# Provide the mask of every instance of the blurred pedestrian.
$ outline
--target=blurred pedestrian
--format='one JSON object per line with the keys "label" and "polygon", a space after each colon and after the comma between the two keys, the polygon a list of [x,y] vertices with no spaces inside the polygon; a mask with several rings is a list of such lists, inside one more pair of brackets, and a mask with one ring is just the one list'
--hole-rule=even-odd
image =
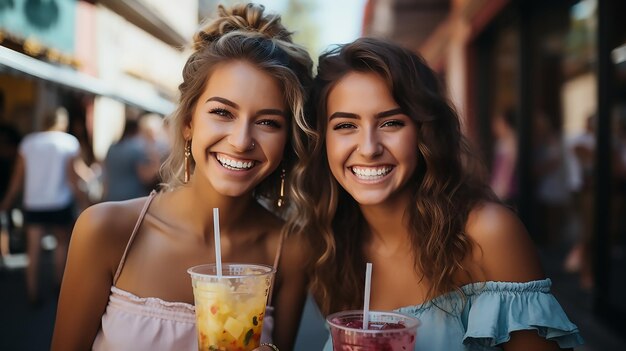
{"label": "blurred pedestrian", "polygon": [[495,138],[494,153],[490,185],[495,194],[505,203],[510,205],[514,205],[517,194],[517,184],[516,167],[518,151],[518,144],[517,133],[515,129],[516,116],[513,109],[508,109],[495,115],[492,121],[492,132]]}
{"label": "blurred pedestrian", "polygon": [[27,135],[20,143],[14,169],[8,190],[0,204],[0,210],[5,211],[10,208],[18,193],[23,189],[24,224],[27,237],[27,251],[29,262],[26,271],[27,294],[31,302],[38,301],[38,270],[42,236],[49,231],[55,236],[57,243],[55,254],[55,265],[57,282],[61,283],[71,231],[75,218],[76,204],[82,209],[88,205],[87,195],[80,190],[80,178],[75,170],[76,165],[82,162],[79,141],[67,132],[69,121],[67,111],[63,108],[58,108],[44,115],[44,131]]}
{"label": "blurred pedestrian", "polygon": [[569,252],[564,263],[564,269],[571,273],[580,272],[580,284],[583,289],[588,290],[593,286],[593,279],[591,265],[591,242],[593,235],[593,177],[595,157],[595,126],[596,120],[595,116],[589,116],[586,121],[584,130],[569,141],[567,151],[569,170],[569,184],[574,200],[572,209],[574,217],[580,223],[573,247]]}
{"label": "blurred pedestrian", "polygon": [[139,120],[132,118],[127,118],[123,133],[120,140],[112,145],[109,149],[105,158],[103,170],[104,190],[103,201],[119,201],[146,196],[151,191],[147,188],[156,181],[161,161],[158,155],[150,151],[148,145],[146,138],[142,137],[139,127]]}
{"label": "blurred pedestrian", "polygon": [[[157,167],[164,162],[169,154],[170,150],[169,139],[165,127],[164,118],[156,114],[147,114],[140,117],[139,124],[140,133],[144,140],[146,152],[149,160],[159,160]],[[147,185],[147,190],[158,189],[162,180],[158,172]]]}
{"label": "blurred pedestrian", "polygon": [[535,195],[537,206],[535,206],[537,223],[536,230],[541,243],[553,245],[559,243],[563,238],[570,193],[568,188],[567,171],[565,164],[564,147],[560,136],[548,115],[540,111],[534,121],[534,135],[533,174],[536,182]]}

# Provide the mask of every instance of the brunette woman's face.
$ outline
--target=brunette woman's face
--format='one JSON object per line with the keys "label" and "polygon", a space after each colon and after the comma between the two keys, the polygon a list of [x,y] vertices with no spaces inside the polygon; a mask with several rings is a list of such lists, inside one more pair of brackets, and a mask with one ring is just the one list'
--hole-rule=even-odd
{"label": "brunette woman's face", "polygon": [[196,165],[193,177],[204,177],[213,188],[222,195],[235,197],[247,194],[276,169],[282,160],[287,138],[288,125],[287,112],[280,85],[274,77],[245,61],[232,61],[218,64],[209,77],[205,89],[196,104],[190,124],[184,131],[185,139],[192,139],[192,152]]}
{"label": "brunette woman's face", "polygon": [[379,205],[395,199],[399,195],[406,195],[405,189],[417,166],[418,160],[417,129],[416,124],[409,116],[405,115],[393,97],[386,83],[379,75],[372,73],[351,72],[338,81],[329,93],[327,104],[327,113],[328,123],[326,133],[326,149],[330,170],[341,186],[361,205]]}

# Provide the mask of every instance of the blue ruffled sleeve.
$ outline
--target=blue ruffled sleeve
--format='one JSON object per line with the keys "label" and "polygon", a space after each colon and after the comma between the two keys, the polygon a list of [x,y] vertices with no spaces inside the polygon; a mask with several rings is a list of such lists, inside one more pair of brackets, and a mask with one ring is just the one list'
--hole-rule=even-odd
{"label": "blue ruffled sleeve", "polygon": [[540,336],[550,340],[556,341],[561,348],[571,348],[582,344],[583,340],[579,333],[577,326],[570,322],[562,308],[550,291],[551,283],[550,279],[522,283],[502,282],[488,282],[464,287],[464,291],[468,297],[469,309],[467,316],[466,332],[462,342],[467,345],[479,345],[485,347],[491,347],[509,341],[511,332],[523,330],[536,330]]}

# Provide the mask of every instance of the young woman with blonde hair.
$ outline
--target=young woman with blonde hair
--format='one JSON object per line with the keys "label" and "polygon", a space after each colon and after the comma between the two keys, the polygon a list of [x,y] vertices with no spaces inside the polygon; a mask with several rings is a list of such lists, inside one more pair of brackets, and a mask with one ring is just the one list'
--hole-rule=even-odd
{"label": "young woman with blonde hair", "polygon": [[[150,350],[197,350],[197,342],[191,282],[186,270],[190,267],[215,261],[212,208],[220,208],[222,261],[227,262],[250,263],[272,265],[278,268],[271,300],[275,308],[273,315],[276,328],[263,334],[283,350],[290,350],[293,346],[306,293],[305,279],[301,272],[304,256],[297,240],[282,234],[283,221],[258,202],[263,201],[276,209],[287,198],[292,165],[303,149],[293,137],[303,122],[303,107],[311,77],[312,61],[305,50],[292,42],[291,34],[280,22],[280,16],[266,14],[262,5],[247,4],[229,8],[219,7],[217,18],[203,26],[194,39],[194,50],[184,67],[178,107],[169,120],[173,135],[172,152],[164,167],[166,190],[140,199],[99,204],[88,209],[80,217],[75,227],[60,297],[52,346],[52,350]],[[272,327],[270,307],[263,326]]]}

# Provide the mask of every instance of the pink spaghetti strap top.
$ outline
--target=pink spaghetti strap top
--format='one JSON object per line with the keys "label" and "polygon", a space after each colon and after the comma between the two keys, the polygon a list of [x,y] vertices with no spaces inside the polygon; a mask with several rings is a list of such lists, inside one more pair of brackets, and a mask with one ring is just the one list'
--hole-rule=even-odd
{"label": "pink spaghetti strap top", "polygon": [[[122,270],[131,245],[137,234],[150,205],[157,193],[153,191],[149,196],[139,216],[121,259],[113,279],[113,284],[106,309],[101,321],[101,327],[94,341],[92,349],[96,351],[107,350],[197,350],[197,335],[195,325],[195,309],[193,305],[182,302],[171,302],[151,297],[139,297],[115,286]],[[273,309],[270,299],[263,325],[262,342],[271,342],[273,326]],[[278,267],[284,239],[281,235],[274,262],[274,268]]]}

